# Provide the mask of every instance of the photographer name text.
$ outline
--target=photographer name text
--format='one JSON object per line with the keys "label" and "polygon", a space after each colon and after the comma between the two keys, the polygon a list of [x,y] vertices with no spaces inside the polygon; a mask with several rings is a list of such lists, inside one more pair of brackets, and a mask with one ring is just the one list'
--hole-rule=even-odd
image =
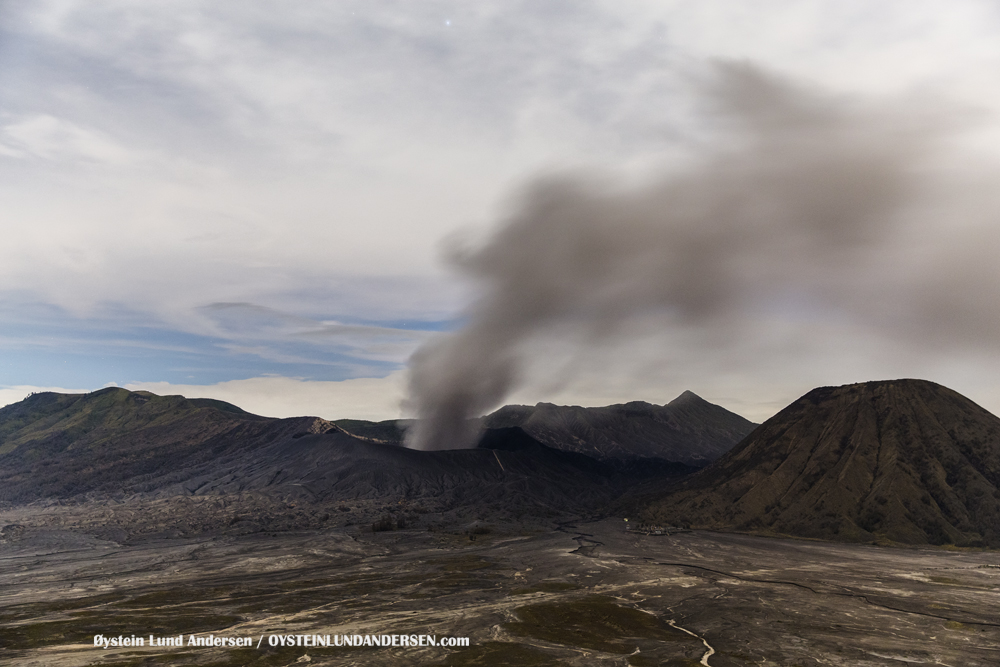
{"label": "photographer name text", "polygon": [[114,648],[155,647],[260,647],[265,643],[271,647],[464,647],[470,646],[468,637],[439,637],[435,635],[404,634],[382,635],[316,635],[278,634],[260,635],[256,642],[252,636],[193,635],[159,636],[151,634],[147,637],[131,635],[107,636],[99,634],[93,636],[93,646],[107,650]]}

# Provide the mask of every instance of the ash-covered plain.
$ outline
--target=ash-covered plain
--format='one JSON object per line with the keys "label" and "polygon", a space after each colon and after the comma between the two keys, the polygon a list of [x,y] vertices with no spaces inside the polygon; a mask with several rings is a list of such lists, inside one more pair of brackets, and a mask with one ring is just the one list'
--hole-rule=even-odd
{"label": "ash-covered plain", "polygon": [[[626,533],[619,518],[521,534],[479,534],[474,542],[464,535],[420,530],[373,532],[350,528],[235,537],[155,538],[124,545],[54,529],[28,529],[17,545],[6,544],[0,564],[4,662],[22,665],[340,665],[834,665],[995,665],[1000,641],[1000,561],[995,552],[900,549],[696,531],[661,537]],[[469,648],[316,648],[263,646],[259,649],[150,648],[98,649],[90,641],[95,633],[148,635],[207,634],[258,637],[263,634],[422,634],[470,638]],[[26,513],[6,513],[5,520],[28,520]]]}

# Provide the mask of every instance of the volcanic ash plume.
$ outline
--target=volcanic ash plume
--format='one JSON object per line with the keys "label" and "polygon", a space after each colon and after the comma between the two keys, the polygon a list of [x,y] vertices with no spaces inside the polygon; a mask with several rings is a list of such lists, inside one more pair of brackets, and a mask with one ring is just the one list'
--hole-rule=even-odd
{"label": "volcanic ash plume", "polygon": [[923,180],[933,137],[942,132],[926,115],[871,107],[802,90],[746,65],[722,65],[707,95],[727,136],[684,170],[640,189],[614,190],[582,177],[536,183],[513,216],[483,246],[459,259],[460,267],[482,283],[483,291],[467,312],[466,326],[425,346],[412,357],[410,367],[410,405],[419,421],[410,433],[409,445],[422,450],[470,446],[476,434],[473,419],[498,406],[517,384],[525,360],[523,349],[529,339],[566,322],[582,327],[593,341],[616,335],[631,318],[659,311],[671,326],[700,327],[724,338],[755,310],[793,295],[819,308],[835,309],[861,319],[885,316],[869,312],[880,299],[890,300],[898,312],[913,295],[885,293],[887,257],[905,274],[907,268],[894,251],[926,189]]}

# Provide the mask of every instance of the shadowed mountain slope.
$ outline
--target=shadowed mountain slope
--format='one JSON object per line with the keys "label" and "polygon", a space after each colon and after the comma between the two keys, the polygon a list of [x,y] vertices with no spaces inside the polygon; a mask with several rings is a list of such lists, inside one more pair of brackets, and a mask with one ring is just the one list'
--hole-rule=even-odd
{"label": "shadowed mountain slope", "polygon": [[366,499],[410,500],[421,499],[443,506],[466,505],[471,509],[500,505],[506,511],[523,511],[541,506],[560,511],[590,510],[613,496],[612,470],[591,458],[548,448],[518,429],[506,429],[487,432],[482,447],[471,449],[426,452],[361,440],[337,430],[275,441],[260,448],[252,461],[238,452],[223,454],[211,465],[195,472],[181,485],[187,493],[202,495],[269,491],[314,502]]}
{"label": "shadowed mountain slope", "polygon": [[706,401],[689,390],[668,404],[660,406],[638,401],[598,408],[588,408],[540,403],[535,406],[506,406],[484,418],[483,424],[488,428],[520,426],[527,433],[548,446],[566,451],[573,451],[598,459],[634,460],[639,459],[660,459],[700,467],[715,461],[755,428],[755,424],[719,406]]}
{"label": "shadowed mountain slope", "polygon": [[[330,507],[346,501],[371,501],[370,511],[414,500],[443,511],[459,508],[471,514],[556,516],[563,512],[578,515],[606,505],[616,494],[622,473],[587,457],[546,447],[518,428],[486,431],[480,448],[425,453],[348,434],[330,422],[314,417],[274,419],[251,415],[225,403],[187,399],[112,388],[84,395],[39,394],[0,410],[0,501],[18,504],[36,501],[146,501],[191,496],[228,498],[230,502],[306,508]],[[194,513],[182,521],[198,523],[203,519]],[[233,516],[245,516],[245,511],[233,509]],[[675,476],[688,470],[666,470]]]}
{"label": "shadowed mountain slope", "polygon": [[884,538],[895,542],[1000,546],[1000,419],[954,391],[924,380],[896,380],[814,389],[765,422],[722,459],[688,479],[679,491],[652,503],[645,511],[649,518],[670,523],[688,523],[696,527],[757,530],[809,537],[854,541]]}

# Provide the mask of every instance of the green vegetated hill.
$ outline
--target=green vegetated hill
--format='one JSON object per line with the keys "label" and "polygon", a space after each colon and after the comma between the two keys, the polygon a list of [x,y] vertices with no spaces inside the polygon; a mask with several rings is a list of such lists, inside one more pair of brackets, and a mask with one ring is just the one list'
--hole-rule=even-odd
{"label": "green vegetated hill", "polygon": [[199,421],[198,431],[211,430],[211,424],[225,424],[246,419],[264,419],[250,414],[231,404],[211,399],[187,399],[181,396],[158,396],[148,392],[133,392],[118,388],[110,388],[87,394],[62,394],[47,392],[33,394],[23,401],[0,409],[0,455],[12,452],[21,445],[60,442],[70,445],[79,442],[97,443],[104,439],[127,435],[134,436],[137,432],[147,428],[173,424],[179,420],[188,421],[191,414],[197,412],[204,418]]}
{"label": "green vegetated hill", "polygon": [[696,527],[760,531],[808,537],[853,541],[886,540],[913,544],[1000,545],[1000,419],[949,388],[919,380],[895,380],[814,389],[764,423],[719,461],[687,479],[682,488],[651,502],[644,511],[648,519],[670,523],[686,523]]}
{"label": "green vegetated hill", "polygon": [[255,416],[223,401],[157,395],[110,388],[87,394],[66,395],[48,392],[35,394],[18,403],[0,409],[0,500],[16,502],[45,498],[67,498],[91,492],[118,495],[166,483],[199,462],[210,462],[225,450],[257,440],[271,441],[283,434],[328,428],[329,424],[315,418],[278,420]]}
{"label": "green vegetated hill", "polygon": [[487,428],[519,427],[542,443],[561,450],[578,452],[598,459],[608,460],[661,459],[698,467],[704,466],[719,458],[755,428],[757,424],[687,391],[666,405],[655,405],[639,401],[597,408],[588,408],[540,403],[535,406],[506,406],[484,418],[483,423]]}

